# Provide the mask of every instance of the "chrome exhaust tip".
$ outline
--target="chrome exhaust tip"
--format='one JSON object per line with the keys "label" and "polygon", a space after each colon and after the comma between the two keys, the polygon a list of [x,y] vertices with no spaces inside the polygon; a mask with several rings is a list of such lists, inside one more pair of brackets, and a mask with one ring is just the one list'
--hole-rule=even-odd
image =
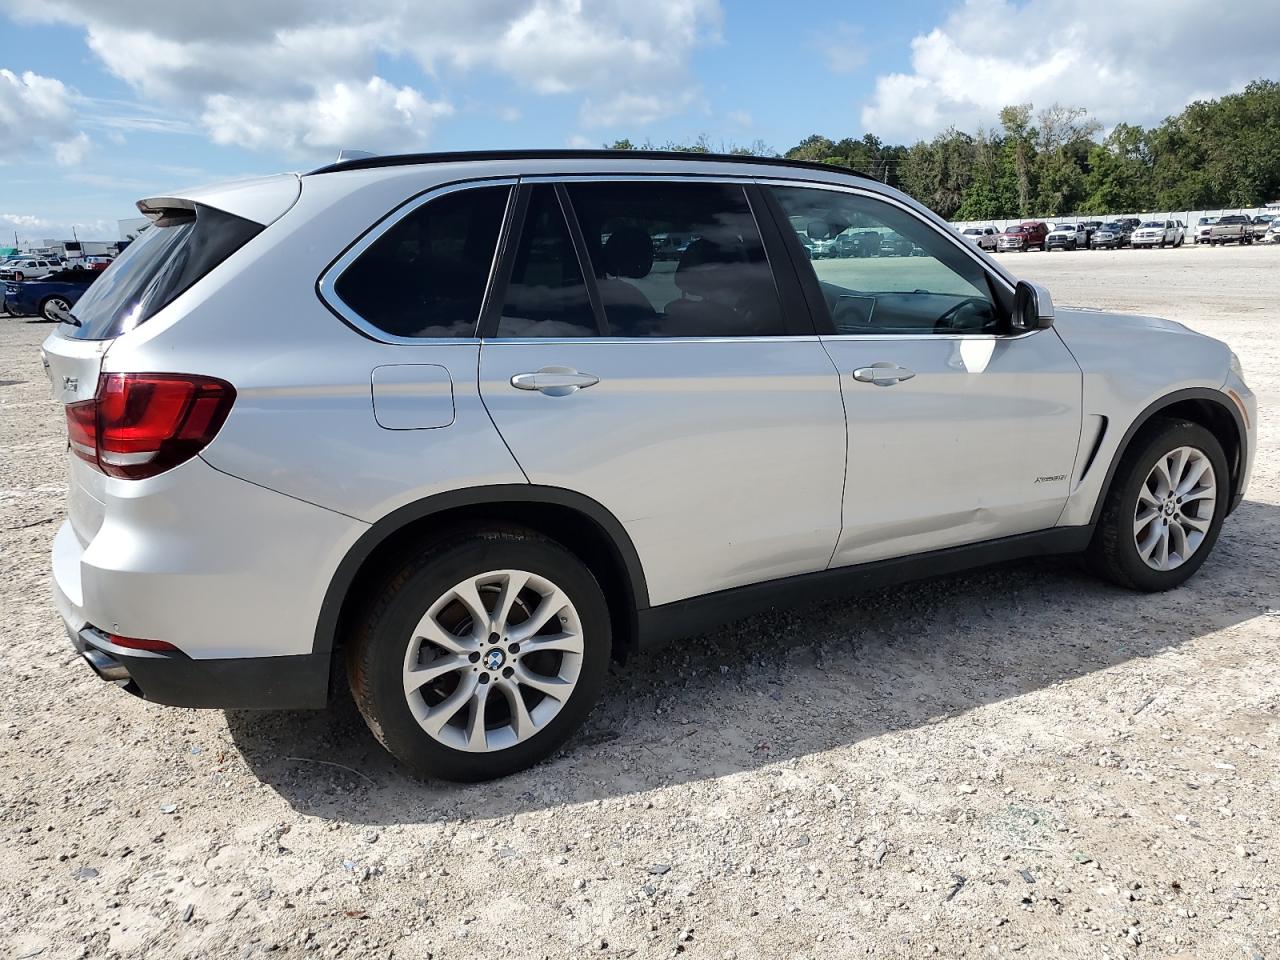
{"label": "chrome exhaust tip", "polygon": [[127,681],[131,679],[127,666],[109,654],[96,648],[90,647],[81,654],[91,668],[101,679],[113,682]]}

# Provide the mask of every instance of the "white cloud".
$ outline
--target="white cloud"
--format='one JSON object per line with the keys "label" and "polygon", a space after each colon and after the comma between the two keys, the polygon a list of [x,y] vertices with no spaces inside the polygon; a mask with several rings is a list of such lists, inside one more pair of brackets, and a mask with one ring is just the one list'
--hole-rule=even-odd
{"label": "white cloud", "polygon": [[0,160],[11,160],[52,150],[57,163],[66,166],[77,165],[85,160],[90,144],[87,134],[78,130],[74,105],[76,95],[60,81],[28,71],[19,76],[7,69],[0,69]]}
{"label": "white cloud", "polygon": [[927,137],[950,125],[973,131],[978,125],[994,126],[1001,106],[1029,101],[1043,107],[1053,102],[1084,106],[1107,126],[1121,121],[1151,124],[1179,111],[1191,100],[1238,90],[1252,79],[1275,74],[1275,35],[1280,26],[1280,10],[1273,0],[1237,0],[1224,4],[1161,0],[1078,0],[1066,5],[1048,0],[966,0],[937,28],[911,41],[911,72],[878,76],[873,96],[861,111],[862,126],[888,141]]}
{"label": "white cloud", "polygon": [[220,94],[209,97],[202,121],[215,143],[296,153],[354,145],[380,151],[406,149],[426,142],[432,121],[453,111],[447,103],[428,101],[412,87],[395,87],[378,76],[361,85],[336,83],[307,100],[277,100]]}
{"label": "white cloud", "polygon": [[111,73],[128,83],[143,97],[199,117],[203,129],[217,142],[312,153],[338,145],[379,148],[421,146],[430,134],[431,122],[447,112],[445,96],[391,83],[379,76],[386,58],[416,61],[433,87],[446,88],[452,75],[476,70],[506,74],[523,92],[583,96],[583,118],[594,125],[645,124],[687,108],[698,96],[688,65],[695,46],[718,38],[721,16],[718,0],[469,0],[465,2],[406,3],[401,0],[311,0],[303,5],[292,0],[224,0],[222,4],[178,3],[167,0],[50,0],[17,8],[12,15],[29,20],[56,20],[83,27],[88,45]]}

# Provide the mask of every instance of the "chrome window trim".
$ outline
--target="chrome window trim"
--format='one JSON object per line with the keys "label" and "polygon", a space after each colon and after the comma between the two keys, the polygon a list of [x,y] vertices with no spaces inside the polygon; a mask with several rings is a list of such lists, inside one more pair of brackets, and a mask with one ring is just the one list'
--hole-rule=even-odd
{"label": "chrome window trim", "polygon": [[[479,344],[478,326],[493,285],[503,238],[512,214],[519,177],[502,177],[461,181],[433,188],[407,201],[370,228],[324,271],[317,282],[317,290],[322,302],[352,327],[375,341],[399,345],[440,345]],[[344,271],[384,234],[427,203],[454,192],[501,186],[508,187],[508,194],[490,265],[480,308],[470,337],[404,337],[391,334],[372,324],[347,304],[336,292],[336,283]]]}

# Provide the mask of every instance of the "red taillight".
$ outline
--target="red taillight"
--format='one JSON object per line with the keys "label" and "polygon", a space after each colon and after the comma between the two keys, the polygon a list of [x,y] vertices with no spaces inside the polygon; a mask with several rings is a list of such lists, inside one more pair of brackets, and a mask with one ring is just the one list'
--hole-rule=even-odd
{"label": "red taillight", "polygon": [[177,647],[165,641],[130,638],[112,634],[106,634],[107,639],[115,645],[127,648],[157,652],[168,652],[177,651]]}
{"label": "red taillight", "polygon": [[178,374],[131,374],[102,373],[95,399],[67,405],[66,410],[71,451],[111,476],[134,479],[153,476],[192,458],[212,440],[224,422],[235,399],[235,390],[229,383],[215,378]]}

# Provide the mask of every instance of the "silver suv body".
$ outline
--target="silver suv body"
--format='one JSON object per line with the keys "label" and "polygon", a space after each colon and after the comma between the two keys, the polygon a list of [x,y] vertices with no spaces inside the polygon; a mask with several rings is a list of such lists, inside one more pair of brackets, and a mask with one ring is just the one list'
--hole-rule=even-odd
{"label": "silver suv body", "polygon": [[[42,347],[57,399],[67,407],[71,501],[52,553],[57,606],[76,645],[97,673],[152,701],[199,707],[324,707],[340,663],[372,730],[400,759],[429,774],[462,780],[495,776],[537,761],[568,737],[596,700],[610,659],[781,603],[1034,554],[1088,552],[1101,573],[1141,590],[1169,589],[1197,569],[1245,488],[1255,445],[1255,402],[1226,346],[1169,321],[1054,308],[1047,291],[1016,278],[918,203],[872,180],[822,165],[652,154],[548,152],[374,158],[140,202],[156,223],[109,268]],[[813,261],[803,240],[826,241],[852,229],[904,236],[912,256],[858,255],[833,243],[833,256]]]}

